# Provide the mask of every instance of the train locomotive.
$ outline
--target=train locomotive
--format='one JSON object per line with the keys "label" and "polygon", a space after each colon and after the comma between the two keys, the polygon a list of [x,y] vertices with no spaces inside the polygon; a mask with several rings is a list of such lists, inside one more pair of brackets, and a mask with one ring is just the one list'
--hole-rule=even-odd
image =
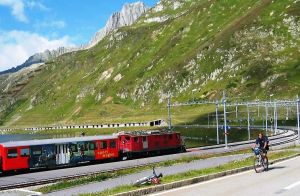
{"label": "train locomotive", "polygon": [[121,132],[112,135],[90,136],[55,139],[32,140],[24,141],[16,141],[0,143],[0,171],[3,172],[10,171],[27,170],[41,168],[54,168],[64,166],[72,166],[87,162],[118,160],[123,160],[138,157],[144,157],[162,154],[182,152],[185,151],[185,146],[180,134],[175,132],[167,131],[137,131],[135,132]]}

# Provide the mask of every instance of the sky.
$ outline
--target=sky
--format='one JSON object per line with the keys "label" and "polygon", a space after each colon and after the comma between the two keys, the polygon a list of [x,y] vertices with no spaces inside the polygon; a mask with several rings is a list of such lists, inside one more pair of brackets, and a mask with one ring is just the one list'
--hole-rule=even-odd
{"label": "sky", "polygon": [[[24,63],[27,58],[36,53],[45,51],[47,49],[55,49],[61,46],[74,46],[87,43],[93,36],[96,32],[104,26],[109,17],[113,12],[120,11],[124,3],[131,3],[139,0],[0,0],[0,71],[6,70],[10,68]],[[159,1],[157,0],[142,0],[146,5],[153,6]]]}

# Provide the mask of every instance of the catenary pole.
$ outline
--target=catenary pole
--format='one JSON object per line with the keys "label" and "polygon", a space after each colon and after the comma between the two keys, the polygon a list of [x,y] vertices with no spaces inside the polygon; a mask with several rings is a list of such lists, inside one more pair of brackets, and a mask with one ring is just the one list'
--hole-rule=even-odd
{"label": "catenary pole", "polygon": [[216,129],[217,135],[217,144],[220,144],[219,137],[219,129],[218,114],[218,102],[216,102],[216,127],[217,131]]}

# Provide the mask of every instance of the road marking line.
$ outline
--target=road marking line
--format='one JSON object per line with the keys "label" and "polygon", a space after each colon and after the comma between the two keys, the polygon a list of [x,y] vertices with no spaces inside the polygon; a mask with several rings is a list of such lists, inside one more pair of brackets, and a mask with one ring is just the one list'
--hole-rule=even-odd
{"label": "road marking line", "polygon": [[[174,192],[185,189],[192,188],[199,185],[211,183],[217,181],[223,180],[229,178],[234,177],[248,173],[253,172],[253,170],[248,170],[243,172],[231,175],[218,178],[217,178],[210,180],[190,185],[177,188],[161,192],[153,194],[150,195],[153,196],[157,196],[169,193]],[[295,158],[288,159],[284,161],[275,163],[271,165],[276,165],[288,162],[298,158],[300,157],[293,157]],[[298,183],[300,184],[300,180]],[[298,185],[297,183],[296,187]]]}
{"label": "road marking line", "polygon": [[300,181],[296,182],[284,188],[284,190],[289,190],[299,185],[300,185]]}

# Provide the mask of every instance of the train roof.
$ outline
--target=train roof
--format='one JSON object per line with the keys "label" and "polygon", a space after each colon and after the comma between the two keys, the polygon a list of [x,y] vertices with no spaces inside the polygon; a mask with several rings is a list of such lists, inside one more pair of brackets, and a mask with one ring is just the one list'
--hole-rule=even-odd
{"label": "train roof", "polygon": [[50,139],[35,140],[19,141],[12,141],[0,143],[0,145],[4,146],[5,147],[9,147],[28,146],[42,145],[51,144],[62,144],[76,142],[90,141],[101,140],[113,139],[117,139],[119,137],[116,135],[104,135],[100,136],[88,136],[78,137],[68,138]]}

